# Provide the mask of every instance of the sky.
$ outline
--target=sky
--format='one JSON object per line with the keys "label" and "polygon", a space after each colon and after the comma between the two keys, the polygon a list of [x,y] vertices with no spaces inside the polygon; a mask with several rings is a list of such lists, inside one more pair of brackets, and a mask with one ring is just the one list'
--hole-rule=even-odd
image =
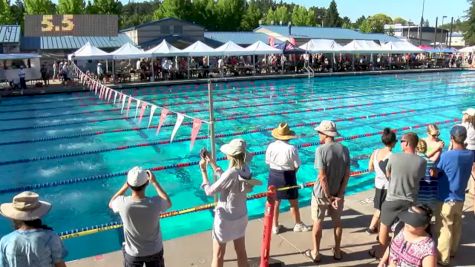
{"label": "sky", "polygon": [[[339,13],[341,17],[348,16],[353,22],[362,15],[368,16],[379,13],[383,13],[392,17],[401,17],[412,22],[419,23],[421,17],[423,0],[336,0]],[[439,17],[439,26],[443,16],[448,16],[444,20],[444,24],[449,23],[451,17],[457,18],[465,16],[465,11],[469,8],[469,4],[467,0],[425,0],[424,18],[429,20],[430,25],[435,25],[436,17]],[[284,2],[291,2],[302,5],[306,7],[314,6],[325,7],[329,6],[331,0],[284,0]]]}

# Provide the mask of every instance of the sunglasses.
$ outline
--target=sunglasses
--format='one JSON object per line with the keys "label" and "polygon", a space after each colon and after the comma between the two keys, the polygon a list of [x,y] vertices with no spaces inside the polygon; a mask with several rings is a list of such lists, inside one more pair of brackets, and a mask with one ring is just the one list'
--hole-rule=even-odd
{"label": "sunglasses", "polygon": [[407,142],[407,140],[401,139],[400,142],[401,143]]}

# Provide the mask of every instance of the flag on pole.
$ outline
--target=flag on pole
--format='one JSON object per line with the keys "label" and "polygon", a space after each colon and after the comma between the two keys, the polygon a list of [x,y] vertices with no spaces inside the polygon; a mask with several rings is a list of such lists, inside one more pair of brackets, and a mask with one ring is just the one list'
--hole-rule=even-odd
{"label": "flag on pole", "polygon": [[118,94],[118,93],[115,89],[114,92],[114,96],[113,103],[115,106],[117,98]]}
{"label": "flag on pole", "polygon": [[140,111],[138,123],[140,124],[142,120],[144,113],[147,107],[147,103],[145,102],[142,103],[141,111]]}
{"label": "flag on pole", "polygon": [[159,124],[156,131],[156,136],[159,133],[160,129],[162,126],[169,112],[170,111],[166,108],[162,108],[161,114],[160,117]]}
{"label": "flag on pole", "polygon": [[195,118],[193,120],[192,132],[191,133],[190,152],[191,151],[194,145],[194,143],[200,130],[202,123],[201,119]]}
{"label": "flag on pole", "polygon": [[129,117],[130,108],[132,100],[132,97],[129,97],[127,105],[126,116],[127,117]]}
{"label": "flag on pole", "polygon": [[184,119],[184,114],[180,113],[177,113],[177,118],[176,123],[172,132],[171,139],[170,138],[170,143],[172,143],[175,136]]}
{"label": "flag on pole", "polygon": [[157,106],[153,105],[152,104],[151,108],[149,120],[147,128],[149,128],[151,124],[154,113],[157,108]]}
{"label": "flag on pole", "polygon": [[140,102],[142,102],[138,99],[136,99],[136,109],[135,113],[134,118],[137,118],[138,112],[140,106]]}
{"label": "flag on pole", "polygon": [[127,96],[128,95],[122,94],[123,98],[122,96],[122,104],[121,113],[122,115],[125,105],[125,103]]}

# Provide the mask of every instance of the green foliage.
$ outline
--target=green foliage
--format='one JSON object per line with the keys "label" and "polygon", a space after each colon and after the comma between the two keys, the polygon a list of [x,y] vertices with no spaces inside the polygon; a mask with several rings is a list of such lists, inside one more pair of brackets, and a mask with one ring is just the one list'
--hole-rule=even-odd
{"label": "green foliage", "polygon": [[340,19],[335,0],[332,0],[332,1],[329,6],[329,7],[326,12],[324,17],[323,22],[324,27],[341,27],[342,23],[341,19]]}
{"label": "green foliage", "polygon": [[55,14],[56,8],[52,1],[50,0],[24,0],[24,5],[26,14],[35,14],[42,15]]}
{"label": "green foliage", "polygon": [[155,19],[161,19],[170,17],[180,19],[187,20],[192,17],[192,14],[194,10],[191,0],[164,0],[158,9],[155,11],[154,16]]}
{"label": "green foliage", "polygon": [[309,11],[312,11],[314,15],[312,26],[313,25],[321,26],[326,12],[326,8],[315,7],[311,7],[310,9],[309,7]]}
{"label": "green foliage", "polygon": [[259,25],[259,19],[260,21],[263,15],[255,1],[251,1],[248,5],[244,14],[243,15],[240,26],[240,30],[245,31],[250,31],[258,27]]}
{"label": "green foliage", "polygon": [[12,11],[7,0],[0,0],[0,24],[14,24],[14,21]]}
{"label": "green foliage", "polygon": [[288,6],[281,6],[277,7],[274,13],[275,15],[275,19],[274,21],[279,24],[286,25],[290,20],[290,13],[287,7]]}
{"label": "green foliage", "polygon": [[396,24],[407,25],[408,21],[403,18],[399,17],[397,17],[393,19],[393,24]]}
{"label": "green foliage", "polygon": [[94,1],[91,6],[89,2],[87,7],[86,10],[91,14],[111,14],[120,15],[122,9],[122,5],[120,1],[116,0],[94,0]]}
{"label": "green foliage", "polygon": [[467,10],[466,15],[467,19],[466,26],[466,30],[464,33],[464,38],[467,45],[471,45],[475,44],[475,0],[472,0],[471,3],[470,8]]}
{"label": "green foliage", "polygon": [[392,19],[388,16],[384,14],[376,14],[374,15],[369,17],[361,24],[359,28],[361,32],[372,33],[384,33],[384,25],[387,24],[392,24]]}
{"label": "green foliage", "polygon": [[25,10],[24,5],[22,0],[16,0],[14,4],[10,6],[12,17],[12,23],[15,24],[24,26],[24,16]]}
{"label": "green foliage", "polygon": [[126,28],[142,24],[153,20],[153,15],[154,11],[159,7],[159,1],[151,1],[149,2],[130,2],[122,7],[120,18],[120,24],[122,28]]}
{"label": "green foliage", "polygon": [[229,31],[236,30],[240,25],[241,19],[243,15],[245,8],[245,0],[218,0],[217,4],[218,22],[220,26],[220,30]]}
{"label": "green foliage", "polygon": [[393,27],[391,27],[388,29],[388,33],[386,33],[390,36],[395,36],[395,32]]}
{"label": "green foliage", "polygon": [[352,29],[353,27],[353,25],[350,18],[346,16],[341,19],[341,27],[347,29]]}
{"label": "green foliage", "polygon": [[291,19],[292,25],[301,26],[308,26],[313,24],[313,11],[307,11],[306,7],[300,6],[295,6],[292,11]]}
{"label": "green foliage", "polygon": [[83,14],[85,11],[85,2],[82,0],[59,0],[57,9],[59,14]]}

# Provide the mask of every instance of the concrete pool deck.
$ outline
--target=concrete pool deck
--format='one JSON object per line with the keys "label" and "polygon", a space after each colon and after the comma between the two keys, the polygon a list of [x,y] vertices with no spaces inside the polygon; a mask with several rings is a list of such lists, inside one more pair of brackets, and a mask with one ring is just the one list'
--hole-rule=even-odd
{"label": "concrete pool deck", "polygon": [[[333,242],[331,223],[327,218],[324,224],[324,229],[322,241],[322,261],[318,266],[377,266],[377,261],[370,258],[367,251],[375,244],[376,235],[369,235],[364,231],[370,221],[373,208],[372,198],[374,190],[369,190],[346,198],[343,219],[344,230],[342,243],[343,261],[336,261],[332,258],[331,249]],[[302,254],[307,249],[311,247],[310,233],[295,233],[289,228],[293,225],[289,211],[284,213],[280,217],[281,223],[288,228],[281,234],[272,236],[271,249],[271,262],[283,264],[280,266],[316,266],[309,259]],[[165,260],[167,266],[210,266],[212,250],[211,233],[206,232],[164,242]],[[475,266],[475,260],[472,255],[475,251],[475,222],[471,204],[473,200],[468,194],[464,207],[463,232],[460,248],[457,255],[452,262],[452,266]],[[247,253],[252,266],[258,266],[260,252],[262,232],[262,219],[250,220],[247,230],[246,239]],[[120,251],[109,253],[68,262],[66,266],[77,267],[113,267],[122,266],[122,255]],[[237,266],[236,258],[232,244],[228,244],[225,260],[225,267]],[[310,224],[310,207],[305,207],[301,210],[303,221]]]}
{"label": "concrete pool deck", "polygon": [[[304,78],[308,77],[308,73],[290,74],[271,73],[273,74],[264,75],[229,77],[218,78],[171,80],[152,82],[140,82],[109,84],[104,84],[114,89],[118,89],[136,87],[143,87],[156,86],[190,84],[202,84],[206,83],[210,80],[214,83],[253,80],[280,79],[297,78]],[[12,90],[8,90],[5,88],[0,88],[0,97],[26,96],[64,93],[81,92],[86,92],[90,90],[76,83],[66,86],[61,85],[60,80],[50,81],[50,86],[42,87],[36,87],[30,86],[26,89],[22,90],[18,89]],[[405,74],[440,72],[462,71],[465,70],[470,71],[474,71],[475,69],[463,68],[437,68],[435,69],[421,69],[399,70],[362,71],[352,72],[339,72],[315,73],[313,77],[340,77],[344,76],[349,77],[353,76],[372,75]]]}

